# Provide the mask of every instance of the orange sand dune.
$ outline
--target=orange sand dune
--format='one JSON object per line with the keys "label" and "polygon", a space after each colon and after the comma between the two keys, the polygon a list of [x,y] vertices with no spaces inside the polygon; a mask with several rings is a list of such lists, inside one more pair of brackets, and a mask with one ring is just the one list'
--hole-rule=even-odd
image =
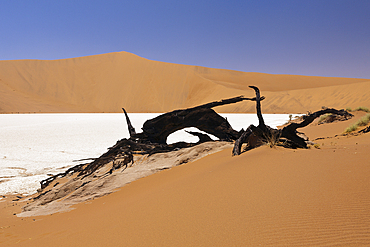
{"label": "orange sand dune", "polygon": [[81,204],[73,211],[53,215],[28,218],[18,218],[12,214],[20,211],[15,202],[0,202],[0,246],[7,246],[370,246],[370,170],[369,159],[370,133],[357,136],[336,136],[363,114],[356,114],[356,118],[343,122],[320,125],[311,125],[301,130],[312,138],[325,137],[316,141],[320,149],[313,148],[304,150],[262,147],[249,151],[237,157],[231,157],[231,148],[205,157],[197,161],[173,168],[136,181],[105,197]]}
{"label": "orange sand dune", "polygon": [[[336,78],[290,75],[277,75],[258,73],[250,73],[193,66],[180,65],[148,60],[126,52],[120,52],[86,57],[58,60],[28,60],[0,61],[0,112],[4,113],[15,112],[120,112],[123,106],[130,112],[164,112],[176,109],[189,107],[220,99],[242,95],[253,97],[255,92],[247,87],[254,84],[259,87],[267,98],[263,103],[263,110],[267,113],[279,112],[298,113],[303,113],[309,110],[317,110],[323,106],[332,107],[347,107],[370,106],[370,80],[365,79]],[[243,102],[237,104],[221,107],[216,110],[222,112],[254,112],[254,104],[250,102]]]}

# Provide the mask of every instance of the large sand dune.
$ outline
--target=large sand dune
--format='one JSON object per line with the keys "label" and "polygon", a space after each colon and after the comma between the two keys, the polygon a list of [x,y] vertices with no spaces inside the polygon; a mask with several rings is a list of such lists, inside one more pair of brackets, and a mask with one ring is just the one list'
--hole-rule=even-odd
{"label": "large sand dune", "polygon": [[[255,85],[259,87],[267,98],[263,103],[263,112],[268,113],[303,113],[309,110],[317,110],[323,106],[339,108],[346,107],[370,106],[370,80],[365,79],[336,78],[292,75],[277,75],[258,73],[252,73],[167,63],[148,60],[126,52],[120,52],[86,57],[58,60],[26,60],[0,61],[0,112],[6,113],[15,112],[119,112],[123,106],[130,112],[164,112],[176,109],[189,107],[215,100],[242,95],[249,97],[254,96],[254,91],[249,89],[248,85]],[[251,101],[217,108],[218,112],[254,112],[254,105]]]}
{"label": "large sand dune", "polygon": [[[0,246],[7,246],[352,246],[370,246],[370,172],[369,159],[370,133],[354,135],[341,135],[346,127],[352,124],[366,113],[356,112],[354,118],[346,121],[320,125],[316,122],[300,130],[313,140],[318,148],[300,149],[271,148],[264,146],[248,151],[237,157],[231,157],[231,147],[192,162],[183,156],[189,163],[176,166],[179,158],[173,152],[170,160],[166,154],[166,160],[172,164],[161,164],[160,172],[135,181],[106,196],[85,202],[81,196],[75,199],[80,201],[75,210],[62,213],[55,213],[67,209],[61,198],[57,198],[61,210],[46,211],[44,206],[36,205],[34,199],[26,198],[19,199],[14,194],[0,200]],[[264,112],[284,112],[295,113],[317,110],[323,106],[338,108],[364,106],[370,106],[370,80],[248,73],[151,61],[123,52],[88,57],[49,61],[30,60],[12,61],[0,61],[0,112],[119,112],[122,106],[130,112],[162,112],[196,105],[219,99],[241,95],[251,97],[255,94],[247,85],[258,85],[266,99],[262,102]],[[215,109],[224,112],[255,112],[254,102],[244,102]],[[54,212],[51,216],[21,215],[21,207],[34,207],[38,215]],[[91,182],[91,186],[108,186],[110,181],[102,180],[101,184]],[[78,195],[88,195],[89,191],[75,189]],[[114,189],[122,185],[113,184]],[[59,184],[51,185],[57,189]]]}

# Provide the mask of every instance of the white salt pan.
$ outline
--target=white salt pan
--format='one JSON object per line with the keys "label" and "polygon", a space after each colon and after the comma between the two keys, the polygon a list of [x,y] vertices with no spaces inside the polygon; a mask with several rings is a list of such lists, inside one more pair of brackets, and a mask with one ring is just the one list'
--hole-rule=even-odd
{"label": "white salt pan", "polygon": [[[48,174],[54,174],[62,172],[78,163],[71,161],[87,158],[96,158],[105,152],[119,140],[129,136],[124,115],[119,113],[106,113],[102,114],[0,114],[0,195],[11,193],[32,194],[40,187],[39,181],[48,177]],[[245,129],[251,124],[259,124],[255,114],[220,114],[226,117],[235,130]],[[142,126],[145,121],[159,115],[154,113],[130,113],[130,119],[137,132],[141,131]],[[264,114],[266,124],[275,127],[284,123],[289,119],[288,114]],[[197,142],[198,138],[191,135],[182,130],[169,136],[167,142],[171,143],[179,141]],[[193,127],[188,129],[198,130]]]}

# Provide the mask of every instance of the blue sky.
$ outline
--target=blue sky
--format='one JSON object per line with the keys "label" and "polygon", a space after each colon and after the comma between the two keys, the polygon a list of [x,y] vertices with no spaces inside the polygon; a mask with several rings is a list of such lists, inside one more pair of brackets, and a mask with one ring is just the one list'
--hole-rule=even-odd
{"label": "blue sky", "polygon": [[216,1],[200,0],[174,1],[160,0],[156,1],[96,0],[31,0],[0,0],[0,60],[29,59],[59,59],[99,54],[120,51],[126,51],[152,60],[175,63],[236,70],[248,72],[260,72],[276,74],[287,74],[370,78],[370,0],[294,0]]}

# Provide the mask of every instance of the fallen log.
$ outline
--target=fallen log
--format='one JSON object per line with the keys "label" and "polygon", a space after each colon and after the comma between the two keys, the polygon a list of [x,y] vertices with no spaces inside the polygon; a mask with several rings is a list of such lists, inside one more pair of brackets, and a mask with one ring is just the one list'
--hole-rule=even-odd
{"label": "fallen log", "polygon": [[[223,105],[237,103],[246,100],[256,101],[256,98],[245,98],[241,96],[212,102],[191,108],[165,113],[153,119],[147,120],[142,127],[143,133],[136,133],[135,129],[132,125],[126,110],[122,108],[125,115],[130,138],[125,138],[120,140],[105,153],[98,158],[90,158],[85,160],[94,160],[90,163],[77,165],[69,169],[65,172],[53,176],[40,182],[42,190],[57,178],[77,173],[77,177],[82,179],[92,174],[102,167],[113,161],[109,174],[114,171],[123,167],[128,167],[129,163],[133,163],[133,154],[147,154],[151,155],[155,153],[166,152],[194,146],[207,141],[213,140],[206,134],[188,131],[188,133],[199,137],[199,141],[196,143],[179,142],[171,144],[166,143],[167,137],[176,131],[188,127],[195,127],[222,140],[232,141],[238,139],[241,133],[233,129],[227,120],[215,112],[212,108]],[[260,102],[265,97],[259,97]]]}
{"label": "fallen log", "polygon": [[302,128],[307,126],[314,121],[314,120],[322,115],[327,114],[329,113],[347,117],[351,117],[354,116],[350,113],[342,109],[343,110],[338,110],[331,108],[325,108],[327,109],[320,110],[313,113],[311,113],[303,117],[305,119],[300,123],[291,123],[283,128],[281,131],[281,137],[282,137],[287,139],[293,142],[290,144],[294,147],[305,148],[307,148],[307,144],[303,138],[297,135],[297,130],[298,128]]}
{"label": "fallen log", "polygon": [[259,126],[250,125],[240,136],[235,142],[234,147],[232,153],[233,156],[240,155],[242,146],[242,144],[247,143],[247,148],[249,149],[254,148],[263,144],[263,143],[267,143],[272,146],[276,145],[280,143],[286,147],[295,148],[307,148],[306,140],[298,135],[299,133],[297,129],[305,127],[314,121],[314,120],[322,115],[330,113],[342,116],[349,117],[354,116],[348,112],[344,110],[339,110],[328,108],[309,114],[303,117],[303,121],[299,123],[291,123],[286,126],[282,129],[274,129],[269,126],[265,125],[265,123],[262,115],[260,99],[260,92],[258,88],[254,86],[249,87],[255,90],[256,98],[256,107],[257,115],[259,122]]}
{"label": "fallen log", "polygon": [[[178,130],[189,127],[195,127],[209,134],[211,134],[217,137],[221,140],[230,141],[238,139],[240,135],[240,132],[234,130],[225,118],[216,113],[212,108],[219,106],[240,102],[246,100],[256,101],[256,98],[245,98],[242,96],[214,102],[182,110],[177,110],[163,114],[155,118],[146,121],[143,126],[143,133],[135,136],[141,139],[146,139],[152,143],[166,144],[167,137],[171,134]],[[264,100],[263,96],[260,100]]]}

